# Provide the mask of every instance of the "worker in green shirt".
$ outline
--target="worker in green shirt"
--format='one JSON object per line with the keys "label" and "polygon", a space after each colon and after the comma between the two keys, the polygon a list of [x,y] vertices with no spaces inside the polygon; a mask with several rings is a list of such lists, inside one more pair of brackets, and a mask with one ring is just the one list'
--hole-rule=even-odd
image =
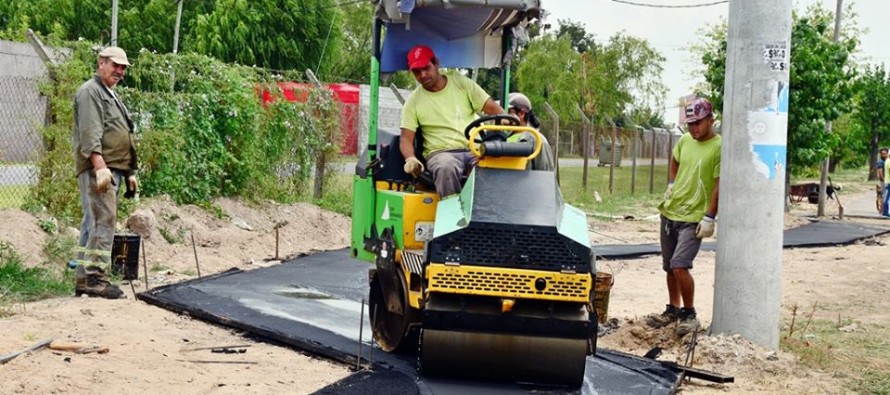
{"label": "worker in green shirt", "polygon": [[401,114],[401,128],[400,151],[406,159],[403,171],[416,177],[425,169],[415,150],[415,133],[422,133],[424,143],[422,155],[426,160],[426,166],[432,174],[437,194],[442,198],[457,194],[461,189],[461,179],[477,162],[477,158],[469,151],[464,129],[480,112],[491,115],[504,114],[504,110],[474,81],[459,75],[444,75],[439,72],[439,61],[430,47],[418,44],[407,53],[407,64],[420,86],[415,89],[406,101]]}
{"label": "worker in green shirt", "polygon": [[647,325],[658,328],[677,322],[677,334],[682,336],[697,330],[699,325],[694,305],[694,281],[690,271],[701,244],[701,239],[712,236],[715,230],[718,201],[722,138],[713,131],[714,121],[711,102],[700,98],[692,101],[685,106],[685,120],[689,131],[679,139],[673,150],[669,170],[670,180],[663,201],[658,207],[661,214],[660,241],[669,299],[669,303],[663,313],[647,316]]}

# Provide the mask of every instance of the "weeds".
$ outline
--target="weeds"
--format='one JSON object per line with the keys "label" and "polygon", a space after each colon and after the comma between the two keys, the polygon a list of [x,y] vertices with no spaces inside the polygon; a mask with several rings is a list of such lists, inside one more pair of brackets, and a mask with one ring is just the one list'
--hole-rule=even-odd
{"label": "weeds", "polygon": [[[0,240],[0,293],[4,302],[15,303],[33,301],[61,295],[73,293],[73,273],[65,271],[64,267],[43,266],[31,267],[25,267],[21,258],[10,243]],[[0,307],[0,314],[9,314],[11,309]]]}
{"label": "weeds", "polygon": [[890,362],[887,358],[890,353],[890,343],[885,339],[890,338],[890,328],[877,325],[866,325],[855,321],[851,318],[839,316],[835,319],[818,319],[813,317],[821,310],[815,302],[812,309],[802,314],[798,305],[793,305],[791,309],[791,318],[780,344],[781,348],[798,356],[802,364],[809,367],[832,372],[846,380],[855,393],[881,394],[890,395],[890,366]]}
{"label": "weeds", "polygon": [[184,243],[185,239],[185,229],[181,228],[176,228],[175,232],[163,226],[158,228],[158,230],[162,237],[170,244],[177,244]]}

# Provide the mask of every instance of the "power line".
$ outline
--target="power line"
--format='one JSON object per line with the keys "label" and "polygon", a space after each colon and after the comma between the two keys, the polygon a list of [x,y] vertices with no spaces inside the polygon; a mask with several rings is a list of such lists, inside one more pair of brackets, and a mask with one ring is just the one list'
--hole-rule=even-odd
{"label": "power line", "polygon": [[694,8],[712,6],[730,2],[728,0],[716,1],[714,2],[697,4],[677,5],[664,5],[641,3],[624,0],[611,0],[614,2],[637,6],[645,7],[658,8]]}

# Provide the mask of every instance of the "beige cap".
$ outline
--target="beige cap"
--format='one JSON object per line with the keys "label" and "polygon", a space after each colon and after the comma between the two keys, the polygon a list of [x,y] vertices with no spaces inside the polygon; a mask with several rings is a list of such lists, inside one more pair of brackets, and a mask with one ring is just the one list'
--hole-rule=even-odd
{"label": "beige cap", "polygon": [[131,65],[128,61],[127,56],[124,50],[119,47],[112,46],[104,48],[99,54],[99,57],[108,58],[112,61],[117,64],[129,66]]}
{"label": "beige cap", "polygon": [[531,111],[532,107],[531,103],[527,96],[521,93],[514,92],[509,94],[508,99],[510,107],[516,107],[521,109],[525,111]]}

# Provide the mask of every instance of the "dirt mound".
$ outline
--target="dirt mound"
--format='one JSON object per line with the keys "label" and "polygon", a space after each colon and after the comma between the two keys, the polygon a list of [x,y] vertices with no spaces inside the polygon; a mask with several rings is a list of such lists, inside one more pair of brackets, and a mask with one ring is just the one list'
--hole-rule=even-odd
{"label": "dirt mound", "polygon": [[[0,223],[5,231],[0,234],[0,241],[11,243],[15,250],[22,258],[24,263],[29,266],[36,266],[44,260],[43,248],[48,235],[38,224],[38,219],[26,212],[20,210],[10,209],[0,209]],[[48,223],[55,223],[50,218]]]}

